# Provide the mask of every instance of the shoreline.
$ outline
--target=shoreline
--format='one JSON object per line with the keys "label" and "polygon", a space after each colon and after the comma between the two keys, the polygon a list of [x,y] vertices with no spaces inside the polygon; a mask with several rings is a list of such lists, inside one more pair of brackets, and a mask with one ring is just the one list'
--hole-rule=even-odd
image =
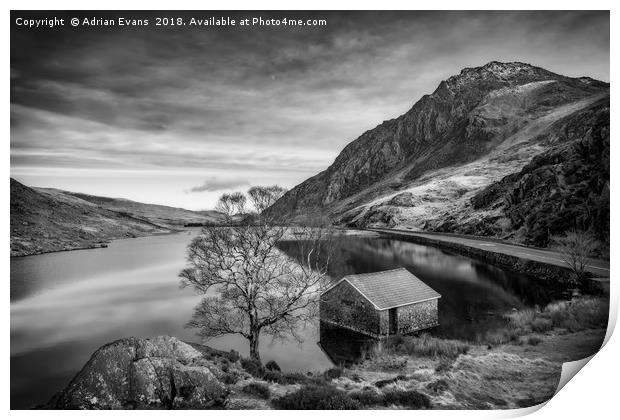
{"label": "shoreline", "polygon": [[[370,230],[381,234],[382,237],[394,239],[434,247],[443,250],[449,251],[493,265],[500,268],[546,280],[562,281],[572,274],[568,267],[522,257],[505,253],[497,252],[490,250],[478,248],[465,244],[421,236],[414,233],[392,232],[370,229]],[[601,276],[598,276],[594,273],[590,272],[593,278],[600,279],[592,282],[595,287],[600,283]]]}
{"label": "shoreline", "polygon": [[18,255],[10,255],[10,259],[16,259],[55,253],[76,251],[107,248],[109,244],[115,241],[130,239],[142,238],[156,236],[162,236],[176,234],[192,229],[192,227],[185,227],[181,229],[168,229],[168,232],[155,232],[142,235],[137,235],[130,237],[111,237],[106,239],[102,239],[97,242],[94,242],[88,245],[81,246],[62,249],[50,250]]}

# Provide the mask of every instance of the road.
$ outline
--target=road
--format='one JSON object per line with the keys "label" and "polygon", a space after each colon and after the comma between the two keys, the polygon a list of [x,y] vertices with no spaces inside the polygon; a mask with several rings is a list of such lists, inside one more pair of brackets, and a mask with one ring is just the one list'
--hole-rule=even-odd
{"label": "road", "polygon": [[[561,266],[569,266],[562,258],[560,253],[555,251],[510,244],[493,239],[474,237],[460,236],[454,236],[447,234],[420,232],[409,231],[405,230],[376,228],[370,230],[382,233],[394,233],[414,237],[419,237],[460,244],[471,247],[531,260]],[[610,277],[610,261],[592,259],[586,267],[588,272],[592,273],[595,277],[606,278]]]}

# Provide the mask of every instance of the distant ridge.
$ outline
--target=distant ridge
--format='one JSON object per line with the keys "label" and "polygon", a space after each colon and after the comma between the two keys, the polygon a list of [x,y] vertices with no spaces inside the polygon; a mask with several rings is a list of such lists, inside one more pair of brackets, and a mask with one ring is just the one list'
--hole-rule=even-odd
{"label": "distant ridge", "polygon": [[216,224],[224,220],[218,212],[197,212],[164,206],[140,203],[128,200],[95,196],[52,189],[27,187],[11,177],[10,181],[11,189],[11,256],[22,256],[57,251],[104,246],[105,242],[113,239],[142,236],[172,232],[185,225],[192,224]]}

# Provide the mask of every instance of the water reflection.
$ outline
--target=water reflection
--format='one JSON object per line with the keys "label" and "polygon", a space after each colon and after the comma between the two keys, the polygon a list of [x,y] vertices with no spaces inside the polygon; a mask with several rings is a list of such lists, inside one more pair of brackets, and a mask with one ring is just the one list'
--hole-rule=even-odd
{"label": "water reflection", "polygon": [[320,340],[318,344],[321,349],[333,364],[339,366],[348,366],[361,360],[369,353],[375,341],[367,336],[352,331],[347,329],[337,327],[321,321],[320,326]]}
{"label": "water reflection", "polygon": [[[27,408],[46,401],[72,378],[99,346],[121,337],[138,336],[173,335],[187,341],[198,341],[194,331],[183,328],[200,298],[187,289],[179,290],[177,274],[185,264],[186,247],[192,236],[184,234],[114,241],[109,248],[59,253],[11,259],[11,408]],[[442,294],[439,307],[440,327],[430,333],[454,338],[473,338],[501,322],[500,314],[511,309],[545,304],[562,293],[557,286],[432,248],[397,240],[350,238],[338,243],[332,254],[331,279],[338,279],[349,273],[362,273],[404,267]],[[323,371],[333,363],[349,363],[361,355],[369,339],[351,332],[318,327],[317,322],[298,332],[305,342],[272,342],[269,337],[262,337],[260,351],[264,360],[275,360],[285,371]],[[237,336],[226,336],[211,340],[208,344],[223,350],[234,349],[247,355],[248,342]],[[294,257],[297,247],[283,242],[280,248]]]}
{"label": "water reflection", "polygon": [[[537,279],[521,274],[508,271],[465,257],[430,247],[399,240],[368,238],[348,238],[342,240],[334,250],[331,257],[333,262],[329,274],[334,282],[345,275],[381,271],[402,267],[406,268],[443,296],[439,301],[439,316],[440,326],[430,333],[443,337],[474,340],[478,336],[501,325],[503,321],[501,315],[513,308],[520,309],[537,305],[544,305],[563,296],[564,289],[558,284]],[[281,244],[281,249],[295,258],[296,243],[292,242]]]}

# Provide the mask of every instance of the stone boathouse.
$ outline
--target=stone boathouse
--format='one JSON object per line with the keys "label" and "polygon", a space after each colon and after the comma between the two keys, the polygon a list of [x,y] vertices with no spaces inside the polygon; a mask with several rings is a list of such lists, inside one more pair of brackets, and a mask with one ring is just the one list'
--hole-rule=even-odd
{"label": "stone boathouse", "polygon": [[320,317],[322,321],[375,337],[391,334],[406,334],[439,325],[438,316],[438,300],[442,296],[404,268],[385,271],[345,276],[322,293],[320,301]]}

